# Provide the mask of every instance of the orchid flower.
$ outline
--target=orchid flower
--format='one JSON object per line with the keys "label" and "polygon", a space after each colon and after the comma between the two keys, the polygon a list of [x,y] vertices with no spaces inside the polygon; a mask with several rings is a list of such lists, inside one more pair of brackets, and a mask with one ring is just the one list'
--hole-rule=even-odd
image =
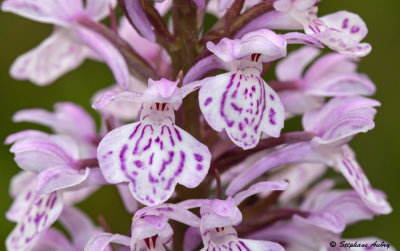
{"label": "orchid flower", "polygon": [[15,176],[12,180],[10,190],[12,195],[15,199],[11,207],[7,212],[6,216],[9,220],[17,223],[14,229],[7,238],[6,243],[8,250],[44,250],[45,245],[62,245],[58,243],[61,239],[59,233],[48,228],[59,218],[71,233],[73,233],[75,245],[82,247],[86,242],[89,235],[93,234],[95,228],[88,221],[84,215],[71,207],[63,205],[72,205],[82,200],[84,196],[91,194],[86,191],[70,191],[60,190],[44,194],[36,193],[36,187],[38,183],[38,175],[27,171],[23,171]]}
{"label": "orchid flower", "polygon": [[[255,32],[249,33],[240,40],[222,39],[217,45],[211,42],[207,43],[207,48],[219,58],[227,68],[229,72],[194,82],[202,86],[199,93],[199,102],[200,108],[207,122],[214,130],[219,131],[225,130],[232,141],[243,149],[247,149],[255,147],[259,141],[262,132],[274,137],[278,137],[283,126],[284,114],[283,107],[277,94],[267,84],[260,75],[262,70],[262,63],[272,61],[286,55],[286,40],[282,37],[268,30],[260,30]],[[221,64],[221,62],[216,62],[213,64]]]}
{"label": "orchid flower", "polygon": [[[96,150],[93,143],[97,141],[98,136],[97,136],[95,123],[92,118],[82,107],[70,102],[59,102],[54,105],[54,113],[38,108],[21,110],[14,114],[13,119],[14,122],[29,122],[38,124],[49,127],[54,133],[72,137],[79,145],[79,153],[83,159],[84,158],[94,157]],[[15,134],[7,139],[16,141],[12,139],[20,134]],[[25,132],[21,138],[29,136]],[[10,141],[5,143],[11,143]]]}
{"label": "orchid flower", "polygon": [[346,11],[341,11],[318,18],[317,13],[318,9],[316,5],[320,0],[275,0],[274,5],[275,11],[268,12],[262,16],[254,20],[245,26],[235,37],[240,37],[251,31],[263,28],[272,29],[304,29],[305,33],[315,38],[328,47],[343,54],[362,57],[367,55],[371,50],[370,44],[361,42],[368,32],[368,30],[363,20],[356,14]]}
{"label": "orchid flower", "polygon": [[117,128],[106,135],[99,144],[98,151],[99,164],[106,180],[111,183],[129,182],[129,186],[133,196],[140,202],[146,205],[159,204],[169,199],[178,183],[190,188],[196,187],[204,178],[208,171],[211,155],[207,147],[198,141],[185,131],[175,125],[174,110],[178,109],[184,97],[193,90],[200,87],[189,85],[183,88],[178,88],[177,83],[162,79],[156,82],[150,79],[148,89],[143,93],[125,91],[117,94],[113,92],[104,95],[94,106],[100,108],[112,100],[128,100],[142,103],[142,109],[140,121]]}
{"label": "orchid flower", "polygon": [[79,149],[77,143],[70,137],[63,135],[51,135],[39,132],[37,135],[32,134],[32,131],[23,131],[18,133],[11,135],[6,139],[6,143],[13,143],[10,151],[15,154],[14,160],[22,169],[33,172],[38,174],[35,191],[41,194],[46,194],[54,192],[58,190],[73,187],[78,185],[87,186],[105,184],[105,181],[100,172],[99,168],[80,167]]}
{"label": "orchid flower", "polygon": [[318,49],[311,47],[304,47],[291,53],[283,60],[278,63],[276,69],[277,80],[291,84],[289,89],[277,92],[285,108],[286,117],[304,113],[321,107],[324,102],[324,97],[339,96],[364,95],[369,96],[375,94],[376,87],[366,75],[356,72],[357,67],[356,63],[357,59],[348,55],[333,53],[324,56],[316,60],[302,76],[302,74],[306,66],[317,57],[321,53]]}
{"label": "orchid flower", "polygon": [[356,135],[362,132],[366,132],[374,127],[373,119],[376,111],[373,107],[379,105],[378,101],[360,97],[345,97],[343,98],[335,98],[331,100],[323,107],[319,110],[308,112],[303,117],[303,125],[306,131],[310,131],[315,133],[315,137],[310,142],[294,144],[274,151],[259,159],[234,179],[227,188],[227,194],[229,195],[234,193],[265,172],[273,168],[284,164],[304,162],[321,162],[331,166],[343,174],[343,175],[368,207],[378,214],[386,214],[392,211],[383,195],[373,190],[368,179],[357,162],[353,153],[349,146],[345,145]]}
{"label": "orchid flower", "polygon": [[180,206],[172,204],[163,204],[155,206],[146,207],[136,212],[133,218],[132,223],[131,236],[107,233],[102,233],[95,236],[88,242],[85,248],[85,251],[103,251],[111,243],[117,243],[126,246],[130,246],[130,251],[144,251],[148,250],[161,251],[165,251],[164,245],[168,244],[172,240],[173,230],[168,222],[170,219],[195,227],[199,227],[199,218],[189,211]]}
{"label": "orchid flower", "polygon": [[[346,225],[354,224],[359,221],[371,218],[376,214],[366,206],[360,197],[355,191],[339,190],[333,190],[331,189],[334,184],[333,180],[324,180],[310,189],[299,208],[309,213],[307,217],[303,217],[295,214],[290,221],[285,223],[277,223],[251,234],[250,237],[257,239],[269,239],[278,242],[284,242],[286,250],[335,250],[337,249],[330,249],[329,244],[332,240],[338,243],[343,240],[341,235]],[[377,238],[357,238],[357,242],[372,244]],[[382,250],[378,248],[373,249],[372,247],[364,250]],[[369,239],[375,240],[371,242],[365,241]],[[339,250],[349,250],[344,248]]]}
{"label": "orchid flower", "polygon": [[270,181],[266,182],[260,182],[241,192],[225,200],[213,199],[215,200],[189,200],[181,202],[179,205],[189,209],[191,208],[200,207],[201,220],[200,221],[200,230],[204,245],[201,251],[212,250],[281,250],[285,250],[279,244],[267,241],[258,241],[238,238],[237,233],[233,226],[238,225],[242,220],[242,215],[238,207],[239,204],[249,197],[260,192],[265,191],[283,190],[287,189],[288,183],[281,181]]}
{"label": "orchid flower", "polygon": [[78,251],[83,250],[88,240],[99,233],[100,233],[101,229],[95,226],[92,222],[89,217],[82,212],[76,208],[72,207],[64,207],[64,208],[59,218],[60,223],[65,227],[68,233],[72,238],[72,242],[62,233],[55,228],[51,228],[47,230],[42,234],[40,238],[36,244],[32,249],[34,251],[60,251],[64,250],[73,251]]}
{"label": "orchid flower", "polygon": [[[7,0],[2,3],[2,10],[14,13],[36,21],[55,25],[54,32],[37,47],[26,53],[18,57],[12,66],[10,72],[14,78],[22,80],[28,79],[34,83],[41,86],[50,84],[65,73],[76,68],[88,57],[94,52],[104,60],[105,60],[112,70],[117,81],[123,88],[129,83],[129,73],[125,61],[119,52],[105,39],[100,35],[78,25],[78,19],[84,17],[98,21],[107,16],[109,12],[109,6],[115,6],[116,0],[88,0],[85,9],[82,0],[75,0],[67,3],[61,0],[51,1],[15,0]],[[96,43],[92,42],[96,39]]]}

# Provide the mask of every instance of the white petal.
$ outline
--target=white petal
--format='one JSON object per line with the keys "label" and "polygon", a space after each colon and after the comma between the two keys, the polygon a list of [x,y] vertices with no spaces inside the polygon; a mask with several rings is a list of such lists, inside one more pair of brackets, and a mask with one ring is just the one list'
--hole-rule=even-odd
{"label": "white petal", "polygon": [[87,54],[87,49],[81,45],[76,43],[72,40],[68,30],[64,29],[57,30],[45,40],[37,47],[26,53],[18,57],[11,67],[10,74],[15,78],[21,80],[29,80],[36,84],[41,86],[50,84],[64,74],[78,67],[84,60]]}

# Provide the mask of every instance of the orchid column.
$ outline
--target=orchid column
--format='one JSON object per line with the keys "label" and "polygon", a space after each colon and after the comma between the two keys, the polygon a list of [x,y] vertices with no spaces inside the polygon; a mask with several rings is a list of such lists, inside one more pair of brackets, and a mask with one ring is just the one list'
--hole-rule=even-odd
{"label": "orchid column", "polygon": [[[93,120],[83,108],[70,102],[58,102],[53,112],[38,108],[29,108],[16,112],[12,121],[37,123],[49,127],[51,132],[27,129],[10,135],[5,141],[22,171],[11,180],[10,193],[15,200],[6,216],[17,225],[6,240],[7,250],[74,251],[130,250],[135,251],[164,250],[234,250],[271,251],[294,250],[332,250],[329,242],[344,240],[343,232],[347,226],[392,211],[384,193],[372,187],[349,145],[353,138],[374,128],[374,119],[379,102],[369,97],[375,93],[376,87],[366,74],[357,72],[357,62],[371,51],[371,44],[361,42],[367,34],[367,26],[357,14],[341,11],[319,18],[316,12],[321,1],[313,0],[167,0],[154,2],[146,0],[42,0],[4,0],[1,9],[36,21],[55,25],[53,34],[36,48],[17,58],[9,73],[16,79],[29,80],[40,86],[48,85],[64,74],[78,67],[86,58],[106,63],[116,81],[88,98],[102,121],[98,130]],[[101,191],[102,186],[116,187],[126,210],[133,216],[124,226],[131,231],[116,233],[113,224],[118,214],[95,223],[80,210],[78,203]],[[338,178],[348,181],[350,189],[338,190],[334,180],[325,176],[329,166],[338,172]],[[303,130],[289,131],[285,126],[287,119],[301,116]],[[205,24],[210,14],[216,19],[208,29]],[[56,228],[56,221],[68,232],[69,238]],[[380,240],[375,237],[362,237],[360,241]],[[332,52],[322,56],[324,46]],[[292,44],[303,45],[293,52]],[[95,218],[92,212],[85,212]]]}

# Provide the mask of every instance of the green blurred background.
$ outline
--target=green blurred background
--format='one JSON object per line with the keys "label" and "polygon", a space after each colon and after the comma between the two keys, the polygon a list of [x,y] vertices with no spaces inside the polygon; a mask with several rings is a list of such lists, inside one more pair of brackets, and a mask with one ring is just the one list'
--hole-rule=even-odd
{"label": "green blurred background", "polygon": [[[373,186],[386,192],[394,211],[390,215],[377,217],[372,221],[363,222],[348,228],[343,236],[350,238],[354,238],[366,236],[375,236],[390,242],[395,246],[400,247],[400,233],[399,229],[400,219],[397,208],[400,208],[399,183],[400,170],[398,170],[400,151],[400,120],[399,116],[400,72],[399,68],[400,50],[399,46],[400,34],[400,0],[325,0],[319,4],[320,16],[343,9],[357,13],[364,19],[368,26],[370,32],[365,40],[373,45],[372,53],[360,62],[360,71],[367,73],[377,86],[378,90],[375,98],[382,102],[382,106],[378,110],[375,129],[366,135],[360,135],[351,143],[357,154],[357,158],[368,176]],[[24,129],[32,128],[45,129],[31,124],[15,124],[11,122],[11,117],[17,110],[26,108],[37,107],[51,109],[54,103],[60,101],[71,101],[83,106],[98,119],[97,115],[91,110],[89,100],[94,92],[113,83],[113,77],[105,65],[91,61],[87,61],[78,69],[64,76],[48,87],[38,87],[26,81],[16,81],[10,78],[8,73],[10,65],[17,56],[34,47],[51,33],[52,26],[38,23],[7,13],[0,13],[0,107],[1,111],[0,142],[11,133]],[[104,187],[79,206],[87,212],[97,221],[97,215],[104,215],[106,219],[112,219],[109,223],[113,231],[123,233],[129,230],[130,215],[125,212],[114,187]],[[9,147],[2,145],[0,149],[0,250],[3,249],[4,240],[15,224],[6,221],[4,216],[12,201],[8,194],[9,179],[20,170],[13,161],[13,157],[9,152]]]}

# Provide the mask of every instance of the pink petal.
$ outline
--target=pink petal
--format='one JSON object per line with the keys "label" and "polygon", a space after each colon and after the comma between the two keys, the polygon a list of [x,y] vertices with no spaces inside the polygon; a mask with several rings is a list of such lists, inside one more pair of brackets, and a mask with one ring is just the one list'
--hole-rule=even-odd
{"label": "pink petal", "polygon": [[26,138],[48,138],[50,135],[41,131],[33,130],[25,130],[15,133],[14,133],[8,136],[7,137],[4,143],[5,144],[12,144],[16,142],[17,141],[22,140]]}
{"label": "pink petal", "polygon": [[39,173],[36,184],[35,191],[40,194],[45,194],[77,185],[83,182],[88,176],[91,169],[87,168],[81,172],[68,166],[53,166],[53,167],[45,170]]}
{"label": "pink petal", "polygon": [[278,35],[272,31],[266,29],[263,29],[245,34],[240,40],[232,40],[227,38],[223,38],[218,44],[214,44],[211,42],[207,42],[207,48],[222,60],[228,62],[243,58],[249,56],[253,54],[261,54],[260,61],[263,62],[267,62],[272,61],[285,56],[286,54],[286,41],[282,35]]}
{"label": "pink petal", "polygon": [[303,26],[295,19],[288,14],[283,12],[277,11],[270,11],[265,14],[255,19],[244,26],[235,36],[235,38],[239,38],[248,33],[254,31],[261,29],[282,30],[302,30]]}
{"label": "pink petal", "polygon": [[[142,250],[144,249],[139,247],[141,246],[139,243],[140,241],[142,245],[144,244],[143,239],[150,238],[157,235],[156,245],[157,247],[157,243],[162,247],[163,243],[159,243],[165,241],[170,240],[173,234],[173,230],[168,222],[168,218],[163,215],[157,216],[150,215],[152,216],[146,216],[142,218],[133,219],[132,224],[132,233],[131,246],[140,246],[135,248],[138,250]],[[160,248],[155,250],[161,250]]]}
{"label": "pink petal", "polygon": [[75,250],[75,247],[71,245],[71,244],[68,239],[63,233],[58,230],[51,228],[44,232],[37,243],[31,250],[32,251],[58,251],[71,250]]}
{"label": "pink petal", "polygon": [[259,182],[253,185],[249,188],[235,195],[234,198],[235,205],[238,205],[246,199],[251,196],[258,193],[266,191],[285,190],[287,189],[289,184],[287,182],[281,181],[266,181],[264,182]]}
{"label": "pink petal", "polygon": [[144,12],[140,3],[139,0],[134,0],[132,1],[128,0],[124,0],[125,4],[128,14],[129,18],[131,19],[133,23],[142,35],[147,39],[152,42],[156,42],[156,38],[153,30],[149,20]]}
{"label": "pink petal", "polygon": [[134,216],[134,219],[148,215],[152,215],[156,216],[163,215],[170,219],[172,219],[190,226],[195,227],[199,227],[200,221],[200,219],[194,214],[188,210],[183,207],[182,206],[168,203],[164,203],[164,204],[152,206],[148,206],[141,209],[136,212]]}
{"label": "pink petal", "polygon": [[138,208],[138,204],[137,202],[132,195],[129,189],[128,184],[120,184],[116,186],[118,187],[117,188],[124,205],[126,210],[131,213],[134,213]]}
{"label": "pink petal", "polygon": [[361,18],[356,14],[344,11],[341,11],[334,13],[315,20],[313,24],[304,27],[306,34],[313,36],[319,40],[328,47],[341,53],[359,57],[367,56],[371,50],[371,46],[366,43],[359,43],[364,38],[368,31],[365,24]]}
{"label": "pink petal", "polygon": [[76,208],[72,207],[65,207],[61,215],[59,220],[61,224],[65,227],[72,237],[74,245],[82,250],[83,250],[86,244],[89,240],[92,237],[96,234],[98,230],[89,217],[81,211]]}
{"label": "pink petal", "polygon": [[40,172],[48,168],[59,165],[67,165],[74,166],[74,158],[78,156],[78,152],[77,145],[70,138],[62,136],[53,136],[48,139],[26,138],[28,139],[17,141],[9,150],[15,154],[15,160],[21,168],[35,172]]}
{"label": "pink petal", "polygon": [[374,94],[376,90],[375,86],[367,76],[363,74],[351,73],[349,74],[339,74],[328,76],[323,77],[325,78],[317,82],[311,82],[315,85],[311,87],[305,92],[312,95],[321,96],[340,96],[363,95],[367,95],[369,96]]}
{"label": "pink petal", "polygon": [[95,20],[97,21],[102,19],[109,15],[110,11],[109,9],[111,5],[111,7],[115,7],[116,5],[116,0],[87,0],[86,3],[86,13]]}
{"label": "pink petal", "polygon": [[232,141],[237,145],[244,149],[248,149],[256,146],[259,141],[262,131],[273,137],[278,137],[284,121],[284,111],[278,96],[265,82],[261,77],[252,74],[248,76],[238,73],[227,73],[207,78],[201,81],[203,85],[199,93],[199,101],[201,110],[207,121],[212,128],[217,131],[221,131],[225,129]]}
{"label": "pink petal", "polygon": [[87,49],[83,46],[73,41],[71,37],[70,31],[61,28],[56,30],[45,40],[37,47],[17,58],[11,67],[10,73],[13,78],[20,80],[29,80],[36,84],[41,86],[48,85],[64,74],[78,67],[84,60],[87,55]]}
{"label": "pink petal", "polygon": [[[100,90],[94,94],[92,98],[93,102],[92,107],[96,109],[101,109],[101,112],[105,114],[110,114],[121,120],[128,120],[132,121],[137,119],[141,108],[141,102],[133,102],[136,100],[127,97],[122,100],[122,92],[118,93],[119,89],[115,84],[113,86]],[[135,79],[131,83],[131,88],[128,89],[141,92],[144,92],[146,88],[146,85],[139,81]]]}
{"label": "pink petal", "polygon": [[373,119],[377,111],[372,107],[380,105],[379,102],[374,100],[360,97],[348,97],[346,98],[335,98],[329,101],[324,107],[319,110],[308,112],[303,117],[303,125],[306,130],[315,132],[319,137],[314,138],[313,140],[315,144],[338,145],[348,142],[352,137],[361,132],[365,132],[372,129],[374,125]]}
{"label": "pink petal", "polygon": [[228,227],[232,226],[237,225],[242,221],[242,215],[239,209],[235,204],[234,200],[229,196],[228,199],[224,200],[215,199],[204,205],[200,209],[201,218],[200,227],[203,233],[209,230],[213,230],[219,227]]}
{"label": "pink petal", "polygon": [[40,238],[44,231],[46,231],[57,219],[62,212],[63,206],[62,196],[58,192],[45,195],[37,195],[30,205],[26,213],[19,221],[19,222],[7,238],[6,245],[8,250],[29,250]]}
{"label": "pink petal", "polygon": [[372,210],[367,207],[361,198],[356,191],[350,190],[327,190],[329,191],[324,191],[318,194],[311,199],[312,202],[309,201],[309,197],[308,194],[306,198],[308,206],[303,203],[301,207],[302,210],[312,211],[315,215],[327,213],[331,213],[332,215],[336,215],[336,218],[343,222],[344,226],[355,223],[362,220],[372,219],[375,214]]}
{"label": "pink petal", "polygon": [[341,172],[350,184],[357,192],[364,202],[370,209],[379,214],[386,214],[391,213],[392,209],[389,204],[384,197],[373,190],[368,179],[359,165],[355,158],[354,152],[347,146],[343,146],[341,150],[341,154],[336,155],[335,164],[335,168]]}
{"label": "pink petal", "polygon": [[302,33],[296,32],[290,32],[283,34],[283,35],[287,42],[287,44],[303,44],[316,47],[317,48],[324,48],[324,47],[320,41],[313,37]]}
{"label": "pink petal", "polygon": [[28,122],[35,123],[50,127],[55,133],[66,134],[78,139],[85,141],[92,141],[96,136],[96,128],[92,117],[81,107],[73,103],[67,102],[60,102],[55,104],[53,113],[42,109],[31,109],[21,110],[14,114],[13,119],[14,122]]}
{"label": "pink petal", "polygon": [[239,243],[246,248],[247,247],[246,251],[247,250],[259,250],[278,251],[284,251],[285,249],[279,244],[274,242],[257,240],[241,239],[239,239]]}
{"label": "pink petal", "polygon": [[213,70],[220,69],[224,69],[228,67],[215,55],[211,55],[209,56],[204,58],[199,61],[193,66],[189,69],[189,70],[185,75],[183,81],[184,86],[189,83],[190,83],[199,79],[209,72]]}
{"label": "pink petal", "polygon": [[226,193],[227,195],[231,195],[235,194],[257,178],[266,172],[274,168],[284,164],[288,164],[302,162],[306,159],[309,162],[324,162],[325,158],[318,155],[314,151],[309,143],[299,143],[291,145],[285,147],[274,151],[266,155],[255,162],[240,174],[234,178],[227,188]]}
{"label": "pink petal", "polygon": [[[15,222],[19,222],[35,199],[36,198],[36,194],[34,190],[35,180],[36,175],[30,172],[23,171],[15,176],[13,178],[11,182],[11,188],[13,188],[13,193],[15,193],[14,198],[15,198],[10,208],[6,213],[6,218],[10,221]],[[17,184],[24,181],[26,182],[23,184]],[[15,186],[18,185],[18,187]]]}
{"label": "pink petal", "polygon": [[283,203],[288,203],[294,198],[302,193],[314,182],[318,179],[326,172],[327,168],[324,164],[318,163],[300,163],[288,166],[284,166],[280,171],[280,172],[269,177],[269,180],[288,180],[289,184],[288,188],[285,191],[278,199]]}
{"label": "pink petal", "polygon": [[39,22],[50,23],[59,25],[63,26],[67,26],[71,24],[74,16],[81,13],[83,8],[81,0],[73,0],[68,2],[68,3],[62,0],[44,0],[40,1],[22,0],[8,0],[3,2],[1,7],[3,11],[11,12],[16,14]]}
{"label": "pink petal", "polygon": [[109,103],[113,103],[116,105],[123,102],[130,103],[139,103],[139,104],[143,102],[142,95],[142,93],[140,93],[132,91],[119,91],[121,92],[114,91],[106,91],[102,93],[102,94],[91,106],[95,109],[102,109],[106,107]]}
{"label": "pink petal", "polygon": [[285,117],[290,118],[296,115],[303,114],[310,111],[321,108],[324,104],[324,97],[319,97],[308,95],[300,90],[298,91],[286,90],[280,92],[278,94],[283,105],[285,110]]}
{"label": "pink petal", "polygon": [[339,74],[354,73],[357,69],[357,64],[358,58],[338,53],[330,53],[324,55],[316,60],[308,69],[304,76],[305,81],[310,82],[309,85],[313,85],[311,83],[327,76],[331,74]]}
{"label": "pink petal", "polygon": [[321,52],[321,51],[315,48],[306,46],[299,49],[291,53],[285,58],[278,63],[276,67],[276,73],[278,80],[283,81],[298,80],[302,80],[302,74],[307,65],[313,61]]}
{"label": "pink petal", "polygon": [[107,64],[113,73],[116,80],[121,89],[126,89],[129,87],[130,79],[130,74],[126,63],[124,58],[118,50],[105,38],[101,35],[88,29],[81,27],[77,31],[80,39],[103,59]]}
{"label": "pink petal", "polygon": [[340,11],[318,18],[321,20],[328,26],[333,29],[338,30],[344,33],[348,36],[354,41],[359,42],[364,39],[368,32],[367,26],[360,16],[354,13],[349,12],[345,11]]}
{"label": "pink petal", "polygon": [[[209,166],[211,156],[206,146],[200,143],[189,134],[178,127],[171,124],[167,121],[157,125],[151,124],[145,121],[126,125],[112,131],[103,138],[98,148],[98,158],[101,169],[107,181],[111,183],[129,182],[131,191],[135,198],[142,203],[148,205],[159,204],[167,200],[172,194],[177,183],[192,188],[197,186],[203,179],[207,173]],[[166,109],[172,109],[168,105]]]}
{"label": "pink petal", "polygon": [[105,233],[101,233],[91,238],[87,243],[85,247],[85,251],[101,251],[106,250],[106,249],[110,243],[115,243],[120,244],[126,246],[130,246],[130,241],[131,241],[130,237],[122,235],[117,234]]}

